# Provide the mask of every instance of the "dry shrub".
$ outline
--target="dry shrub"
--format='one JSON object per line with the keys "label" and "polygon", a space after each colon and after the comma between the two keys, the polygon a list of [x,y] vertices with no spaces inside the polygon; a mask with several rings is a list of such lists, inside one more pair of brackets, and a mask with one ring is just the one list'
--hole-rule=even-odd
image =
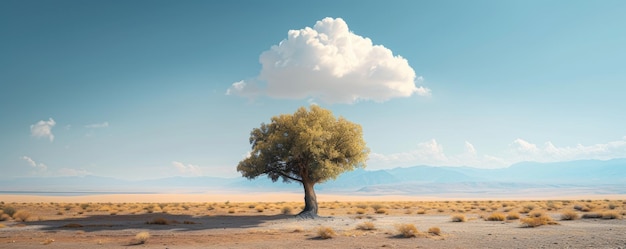
{"label": "dry shrub", "polygon": [[137,234],[136,233],[135,239],[137,240],[137,244],[145,244],[148,240],[150,238],[150,234],[147,232],[141,232]]}
{"label": "dry shrub", "polygon": [[425,214],[426,212],[426,210],[424,209],[420,209],[415,213],[420,214]]}
{"label": "dry shrub", "polygon": [[452,216],[451,219],[452,222],[465,222],[466,220],[466,216],[462,214],[456,214]]}
{"label": "dry shrub", "polygon": [[441,229],[438,227],[431,227],[430,229],[429,227],[428,233],[432,235],[440,236],[441,234]]}
{"label": "dry shrub", "polygon": [[365,214],[366,212],[366,210],[362,208],[358,208],[355,212],[358,214]]}
{"label": "dry shrub", "polygon": [[11,217],[15,214],[16,210],[15,208],[8,206],[6,206],[2,208],[2,212],[5,214],[6,214],[10,217]]}
{"label": "dry shrub", "polygon": [[542,212],[534,212],[526,218],[523,218],[519,221],[522,223],[523,227],[537,227],[543,225],[557,225],[558,223],[554,221],[553,221],[551,217]]}
{"label": "dry shrub", "polygon": [[25,222],[31,217],[31,213],[25,210],[17,210],[13,215],[13,219],[17,221]]}
{"label": "dry shrub", "polygon": [[561,216],[561,220],[575,220],[580,218],[580,217],[576,211],[572,210],[567,210],[563,212],[562,211],[560,218]]}
{"label": "dry shrub", "polygon": [[281,211],[282,213],[283,214],[288,215],[292,214],[292,208],[288,206],[284,206],[286,207],[283,207]]}
{"label": "dry shrub", "polygon": [[605,219],[620,219],[622,218],[620,213],[616,211],[607,211],[602,213],[602,218]]}
{"label": "dry shrub", "polygon": [[43,245],[48,245],[54,242],[55,240],[50,238],[46,238],[43,242],[40,243]]}
{"label": "dry shrub", "polygon": [[506,215],[502,213],[497,212],[489,215],[486,219],[488,221],[502,221],[506,220]]}
{"label": "dry shrub", "polygon": [[517,212],[512,211],[512,212],[507,213],[506,219],[509,220],[516,220],[520,218],[520,214]]}
{"label": "dry shrub", "polygon": [[375,203],[377,204],[372,204],[371,206],[376,212],[380,209],[385,208],[385,206],[381,204]]}
{"label": "dry shrub", "polygon": [[318,237],[322,239],[328,239],[332,238],[336,236],[336,233],[332,228],[328,227],[323,227],[323,226],[318,228],[317,233]]}
{"label": "dry shrub", "polygon": [[5,225],[0,223],[0,228],[4,228],[5,226]]}
{"label": "dry shrub", "polygon": [[264,207],[259,205],[260,206],[256,206],[255,208],[257,212],[264,212],[265,208]]}
{"label": "dry shrub", "polygon": [[158,217],[159,218],[155,218],[151,221],[148,221],[147,224],[160,225],[169,225],[170,223],[170,221],[164,218]]}
{"label": "dry shrub", "polygon": [[378,209],[377,210],[376,208],[375,213],[380,214],[388,214],[388,210],[385,208],[380,208]]}
{"label": "dry shrub", "polygon": [[5,221],[11,218],[8,214],[3,213],[3,214],[0,215],[0,221]]}
{"label": "dry shrub", "polygon": [[357,225],[357,229],[362,230],[374,230],[376,229],[374,224],[371,222],[364,222],[364,223]]}
{"label": "dry shrub", "polygon": [[597,213],[593,212],[591,213],[586,213],[581,216],[584,219],[590,219],[601,218],[604,216],[600,213]]}
{"label": "dry shrub", "polygon": [[397,229],[400,234],[401,237],[407,238],[416,237],[419,233],[418,229],[412,224],[402,224],[397,226]]}
{"label": "dry shrub", "polygon": [[228,213],[232,214],[236,212],[237,211],[233,208],[230,208],[228,211]]}

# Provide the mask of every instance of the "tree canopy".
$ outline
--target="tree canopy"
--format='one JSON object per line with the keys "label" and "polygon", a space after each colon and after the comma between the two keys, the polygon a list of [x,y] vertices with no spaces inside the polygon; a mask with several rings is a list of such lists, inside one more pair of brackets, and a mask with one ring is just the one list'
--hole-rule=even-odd
{"label": "tree canopy", "polygon": [[274,182],[281,179],[285,182],[297,181],[305,187],[305,209],[302,213],[307,212],[316,217],[317,212],[317,206],[315,194],[313,188],[314,184],[334,179],[342,173],[359,168],[364,168],[369,152],[363,139],[361,126],[351,122],[342,117],[335,118],[332,112],[313,104],[308,111],[304,106],[300,108],[293,114],[284,114],[272,117],[269,124],[262,123],[260,127],[252,130],[249,141],[252,146],[252,150],[248,156],[238,164],[237,169],[244,177],[252,179],[265,174]]}

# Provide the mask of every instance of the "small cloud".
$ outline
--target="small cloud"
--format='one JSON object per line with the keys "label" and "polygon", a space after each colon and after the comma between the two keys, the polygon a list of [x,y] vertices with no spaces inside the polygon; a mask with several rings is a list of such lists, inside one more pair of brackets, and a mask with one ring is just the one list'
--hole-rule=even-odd
{"label": "small cloud", "polygon": [[200,167],[199,166],[190,164],[186,165],[185,164],[181,162],[173,161],[172,163],[175,168],[179,170],[178,171],[184,174],[189,174],[197,176],[202,175],[202,171]]}
{"label": "small cloud", "polygon": [[59,169],[58,173],[63,176],[82,176],[91,175],[92,173],[84,169],[78,169],[66,168],[63,168]]}
{"label": "small cloud", "polygon": [[97,123],[93,124],[85,125],[85,128],[105,128],[109,127],[109,123],[108,122],[104,122],[102,123]]}
{"label": "small cloud", "polygon": [[47,166],[46,165],[42,163],[38,163],[36,162],[31,158],[27,156],[22,156],[21,159],[27,162],[29,166],[39,171],[45,171],[47,170]]}
{"label": "small cloud", "polygon": [[340,18],[324,18],[313,26],[298,30],[292,30],[288,31],[288,37],[261,54],[259,59],[262,66],[260,74],[254,79],[235,82],[227,89],[226,94],[248,97],[265,96],[282,99],[319,99],[327,103],[354,103],[361,100],[372,100],[378,102],[383,102],[393,98],[402,97],[408,97],[414,94],[427,97],[431,94],[431,90],[422,86],[416,86],[416,82],[423,82],[423,77],[416,77],[415,72],[406,59],[398,55],[394,55],[391,50],[381,45],[374,45],[369,38],[357,35],[350,31],[346,22]]}
{"label": "small cloud", "polygon": [[54,139],[54,135],[53,135],[51,130],[56,124],[56,122],[51,118],[47,121],[42,120],[30,126],[31,132],[31,136],[36,137],[47,137],[52,142]]}

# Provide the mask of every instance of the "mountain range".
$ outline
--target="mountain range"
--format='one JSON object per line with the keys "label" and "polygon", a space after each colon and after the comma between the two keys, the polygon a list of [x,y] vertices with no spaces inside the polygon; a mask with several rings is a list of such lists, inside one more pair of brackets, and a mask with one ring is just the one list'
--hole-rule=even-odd
{"label": "mountain range", "polygon": [[[318,192],[342,194],[371,195],[460,196],[476,197],[483,196],[502,197],[520,195],[540,195],[550,193],[554,195],[593,195],[626,194],[626,158],[607,160],[585,160],[549,163],[527,162],[518,163],[506,168],[488,169],[465,167],[446,167],[418,166],[380,170],[371,170],[359,169],[340,175],[337,179],[316,185]],[[0,193],[53,193],[72,194],[101,193],[199,193],[210,191],[229,191],[244,192],[283,191],[293,192],[301,191],[301,186],[296,183],[285,184],[280,181],[275,183],[264,177],[253,180],[243,178],[195,177],[173,177],[149,180],[131,181],[99,176],[71,177],[34,177],[5,179],[0,182]]]}

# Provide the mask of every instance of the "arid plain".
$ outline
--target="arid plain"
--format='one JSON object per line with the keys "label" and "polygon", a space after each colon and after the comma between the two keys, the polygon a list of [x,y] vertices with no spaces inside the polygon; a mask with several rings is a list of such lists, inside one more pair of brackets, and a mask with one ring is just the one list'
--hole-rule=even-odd
{"label": "arid plain", "polygon": [[[233,196],[231,201],[207,201],[199,197],[207,195],[106,195],[53,197],[45,196],[1,195],[0,248],[553,248],[626,248],[626,222],[623,218],[626,213],[626,201],[618,196],[565,200],[551,199],[535,200],[427,200],[414,197],[387,196],[383,197],[320,196],[319,211],[322,218],[313,220],[302,220],[293,217],[303,206],[296,194],[259,194],[245,201],[243,196]],[[229,196],[213,196],[212,200],[223,199]]]}

